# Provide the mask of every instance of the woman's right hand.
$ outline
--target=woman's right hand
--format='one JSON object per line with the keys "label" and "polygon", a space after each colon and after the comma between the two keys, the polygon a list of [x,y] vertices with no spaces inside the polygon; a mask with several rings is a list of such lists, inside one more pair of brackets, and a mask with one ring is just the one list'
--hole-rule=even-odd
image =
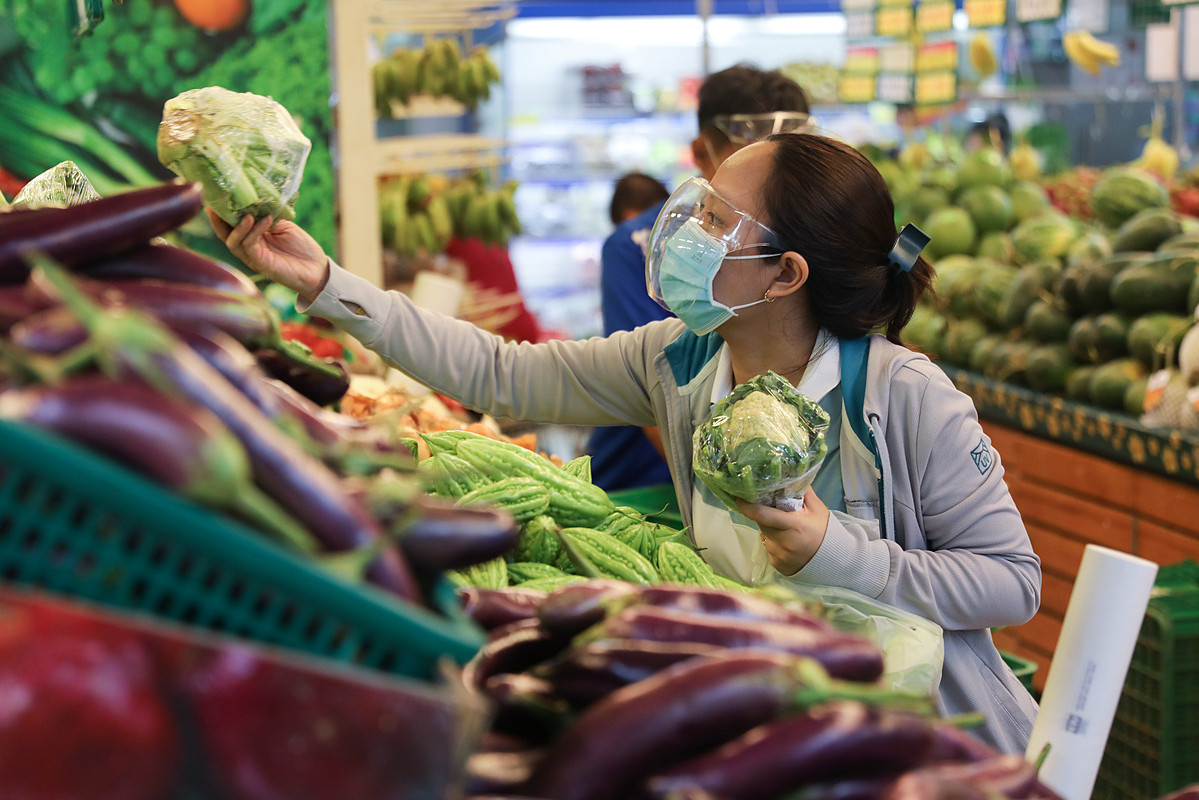
{"label": "woman's right hand", "polygon": [[297,292],[302,303],[311,303],[323,288],[329,273],[328,259],[319,244],[299,226],[289,221],[278,221],[272,229],[270,216],[256,220],[247,214],[236,227],[230,226],[209,208],[207,212],[214,230],[225,242],[230,251],[252,269]]}

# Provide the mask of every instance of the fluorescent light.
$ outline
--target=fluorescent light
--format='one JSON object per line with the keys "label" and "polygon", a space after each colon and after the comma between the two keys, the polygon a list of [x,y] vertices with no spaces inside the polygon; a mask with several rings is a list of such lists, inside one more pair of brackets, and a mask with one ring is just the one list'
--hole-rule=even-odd
{"label": "fluorescent light", "polygon": [[577,18],[545,18],[513,19],[507,23],[506,34],[508,39],[550,39],[560,41],[587,41],[617,44],[622,47],[650,45],[697,45],[702,39],[702,22],[698,16],[675,17],[659,16],[639,16],[626,18],[615,17]]}

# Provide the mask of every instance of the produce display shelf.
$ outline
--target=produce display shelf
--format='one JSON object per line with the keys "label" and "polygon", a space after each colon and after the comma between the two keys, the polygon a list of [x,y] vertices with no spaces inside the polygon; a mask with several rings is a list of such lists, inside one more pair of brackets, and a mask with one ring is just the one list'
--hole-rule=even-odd
{"label": "produce display shelf", "polygon": [[1132,416],[1077,403],[983,376],[976,373],[942,365],[945,372],[958,388],[973,399],[980,417],[1014,427],[1030,434],[1199,487],[1199,436],[1175,430],[1146,427]]}
{"label": "produce display shelf", "polygon": [[1150,800],[1199,781],[1199,565],[1186,561],[1160,569],[1133,655],[1094,790],[1094,800]]}
{"label": "produce display shelf", "polygon": [[58,437],[0,419],[0,584],[33,587],[54,593],[395,674],[418,678],[434,677],[443,658],[464,664],[482,646],[483,632],[458,612],[452,587],[444,582],[435,594],[445,615],[400,601],[370,587],[353,585],[300,556],[291,554],[235,521],[173,494],[113,462]]}

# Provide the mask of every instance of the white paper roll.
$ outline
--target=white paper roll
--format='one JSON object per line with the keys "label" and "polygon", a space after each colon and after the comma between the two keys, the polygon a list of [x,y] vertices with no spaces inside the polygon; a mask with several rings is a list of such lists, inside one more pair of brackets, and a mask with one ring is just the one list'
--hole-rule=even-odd
{"label": "white paper roll", "polygon": [[1039,774],[1043,781],[1067,800],[1089,800],[1159,565],[1127,554],[1094,545],[1087,545],[1068,605],[1060,637],[1049,669],[1040,708],[1025,757],[1034,761],[1047,743],[1051,748]]}

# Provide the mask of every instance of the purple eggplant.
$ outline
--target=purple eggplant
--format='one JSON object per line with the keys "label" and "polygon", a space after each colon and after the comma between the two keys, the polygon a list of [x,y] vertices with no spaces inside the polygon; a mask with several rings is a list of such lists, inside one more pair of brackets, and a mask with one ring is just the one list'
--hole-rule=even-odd
{"label": "purple eggplant", "polygon": [[24,285],[4,286],[0,285],[0,333],[7,333],[14,325],[35,314],[53,306],[55,304],[28,292]]}
{"label": "purple eggplant", "polygon": [[669,585],[645,587],[633,595],[617,599],[612,602],[612,610],[631,605],[638,605],[672,609],[680,611],[725,616],[741,619],[795,625],[821,630],[831,630],[830,626],[822,620],[767,599],[741,592],[694,586]]}
{"label": "purple eggplant", "polygon": [[88,331],[98,364],[107,372],[122,378],[137,376],[163,391],[209,409],[240,441],[249,457],[255,482],[297,519],[302,520],[327,554],[366,553],[372,557],[365,569],[366,579],[412,602],[419,602],[420,588],[398,549],[391,544],[362,504],[353,499],[336,474],[279,429],[238,390],[161,324],[130,309],[101,309],[80,290],[69,275],[53,264],[41,260],[38,264],[61,295],[65,305],[78,315]]}
{"label": "purple eggplant", "polygon": [[475,748],[475,752],[514,752],[526,750],[531,747],[529,742],[511,734],[501,733],[488,729],[482,733]]}
{"label": "purple eggplant", "polygon": [[1025,800],[1033,796],[1037,786],[1036,768],[1022,757],[1015,755],[998,755],[987,760],[963,764],[943,764],[928,766],[912,772],[900,779],[885,798],[894,798],[918,796],[929,787],[942,783],[953,784],[965,784],[984,789],[990,798],[1008,798],[1012,800]]}
{"label": "purple eggplant", "polygon": [[[184,328],[215,329],[226,333],[246,345],[257,348],[274,343],[279,338],[273,313],[264,300],[196,285],[152,280],[118,280],[104,281],[82,279],[77,282],[90,298],[104,307],[131,307],[159,319],[174,330]],[[55,289],[36,276],[29,283],[30,292],[50,300],[56,297]]]}
{"label": "purple eggplant", "polygon": [[510,733],[530,741],[545,742],[557,735],[565,723],[570,705],[555,693],[553,685],[547,681],[527,673],[503,673],[491,676],[484,684],[484,692],[494,703],[495,713],[492,723],[493,729]]}
{"label": "purple eggplant", "polygon": [[[512,587],[498,590],[475,587],[462,587],[457,590],[463,612],[478,625],[488,631],[519,621],[536,618],[538,607],[547,594],[537,590]],[[414,568],[418,564],[414,561]]]}
{"label": "purple eggplant", "polygon": [[400,549],[416,569],[429,575],[451,569],[460,569],[495,559],[512,550],[519,541],[519,529],[511,515],[499,509],[455,506],[437,498],[422,496],[417,499],[417,507],[397,532]]}
{"label": "purple eggplant", "polygon": [[170,183],[102,198],[92,202],[64,209],[44,209],[0,215],[0,284],[20,284],[31,274],[26,259],[29,252],[40,253],[67,267],[107,258],[144,243],[185,223],[200,211],[202,199],[200,184]]}
{"label": "purple eggplant", "polygon": [[523,672],[557,655],[565,647],[566,641],[545,631],[534,618],[515,622],[495,630],[481,649],[464,668],[462,677],[467,686],[483,689],[487,681],[493,676],[506,673]]}
{"label": "purple eggplant", "polygon": [[751,647],[778,650],[815,659],[835,678],[873,683],[883,673],[883,656],[880,650],[866,638],[839,632],[796,625],[753,621],[713,615],[688,613],[662,608],[632,606],[607,619],[586,634],[589,639],[608,638],[700,643],[733,648]]}
{"label": "purple eggplant", "polygon": [[298,343],[284,341],[271,348],[260,349],[254,353],[265,373],[288,385],[319,406],[327,406],[341,399],[349,388],[349,374],[345,364],[339,360],[318,358]]}
{"label": "purple eggplant", "polygon": [[252,483],[247,455],[239,443],[210,411],[169,397],[135,380],[118,381],[101,374],[75,376],[57,385],[11,390],[0,396],[0,417],[20,421],[59,434],[124,464],[182,494],[205,504],[231,511],[300,550],[310,552],[315,549],[311,536]]}
{"label": "purple eggplant", "polygon": [[695,657],[711,655],[722,650],[716,646],[702,644],[629,640],[600,640],[577,645],[569,650],[559,659],[544,668],[544,672],[561,696],[579,705],[588,705],[601,699],[616,690],[648,678],[671,666]]}
{"label": "purple eggplant", "polygon": [[934,725],[935,743],[934,752],[930,759],[930,763],[972,763],[987,760],[999,756],[1000,752],[957,725],[942,720]]}
{"label": "purple eggplant", "polygon": [[466,777],[464,790],[468,795],[509,796],[521,791],[525,786],[535,767],[544,756],[544,751],[540,749],[527,749],[513,752],[495,751],[477,751],[468,758],[465,769]]}
{"label": "purple eggplant", "polygon": [[240,271],[188,249],[162,243],[144,245],[124,252],[107,259],[82,265],[76,269],[78,273],[97,280],[150,280],[189,284],[251,297],[261,297],[261,293],[254,281]]}
{"label": "purple eggplant", "polygon": [[662,800],[685,788],[694,786],[730,800],[751,800],[779,795],[815,782],[865,776],[895,775],[923,765],[933,747],[933,733],[928,719],[852,701],[835,701],[803,713],[755,728],[715,750],[675,766],[650,778],[647,786],[652,797]]}
{"label": "purple eggplant", "polygon": [[854,778],[826,783],[813,784],[798,792],[789,793],[779,800],[881,800],[896,780],[895,776],[876,777]]}
{"label": "purple eggplant", "polygon": [[1172,793],[1159,800],[1199,800],[1199,783],[1196,783]]}
{"label": "purple eggplant", "polygon": [[9,332],[9,336],[14,345],[28,353],[53,356],[61,355],[84,343],[88,337],[87,330],[73,313],[65,307],[54,307],[34,314],[13,325]]}
{"label": "purple eggplant", "polygon": [[638,590],[637,586],[622,581],[596,579],[567,586],[550,593],[540,608],[538,614],[541,623],[548,631],[569,636],[578,633],[603,620],[607,612],[607,603],[618,597],[635,594]]}

